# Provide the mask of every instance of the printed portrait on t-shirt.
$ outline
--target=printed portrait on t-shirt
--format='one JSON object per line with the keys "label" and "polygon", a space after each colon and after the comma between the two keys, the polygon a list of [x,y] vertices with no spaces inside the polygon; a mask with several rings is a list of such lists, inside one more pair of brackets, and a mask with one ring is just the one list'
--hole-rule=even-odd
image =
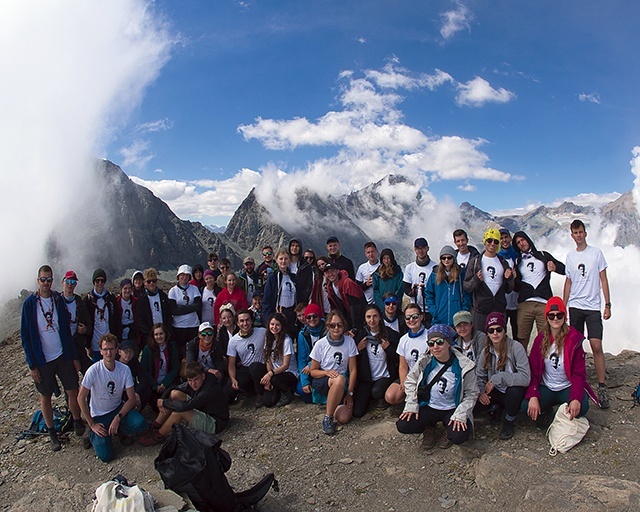
{"label": "printed portrait on t-shirt", "polygon": [[247,347],[247,349],[253,356],[255,353],[255,345],[253,343],[249,343]]}
{"label": "printed portrait on t-shirt", "polygon": [[490,276],[491,279],[494,279],[496,274],[496,270],[494,267],[490,266],[488,268],[487,266],[487,271]]}
{"label": "printed portrait on t-shirt", "polygon": [[107,388],[110,395],[113,395],[115,392],[115,382],[111,381],[110,380],[107,384]]}
{"label": "printed portrait on t-shirt", "polygon": [[337,366],[340,366],[342,362],[343,356],[344,355],[340,352],[335,352],[333,356],[334,359]]}
{"label": "printed portrait on t-shirt", "polygon": [[413,358],[414,362],[418,362],[419,352],[417,349],[412,349],[410,353],[412,358]]}
{"label": "printed portrait on t-shirt", "polygon": [[373,343],[371,344],[373,355],[377,355],[380,347],[380,344],[375,344]]}
{"label": "printed portrait on t-shirt", "polygon": [[554,353],[551,354],[549,358],[555,370],[556,368],[557,370],[559,363],[559,358],[558,354],[554,352]]}
{"label": "printed portrait on t-shirt", "polygon": [[443,377],[441,377],[438,382],[437,385],[438,389],[441,394],[443,394],[447,391],[446,390],[448,383],[447,379]]}

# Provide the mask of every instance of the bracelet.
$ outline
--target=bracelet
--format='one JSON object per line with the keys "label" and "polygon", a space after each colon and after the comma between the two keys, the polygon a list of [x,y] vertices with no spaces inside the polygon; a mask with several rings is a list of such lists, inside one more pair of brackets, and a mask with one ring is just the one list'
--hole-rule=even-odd
{"label": "bracelet", "polygon": [[611,304],[612,303],[609,302],[605,303],[605,308],[611,308]]}

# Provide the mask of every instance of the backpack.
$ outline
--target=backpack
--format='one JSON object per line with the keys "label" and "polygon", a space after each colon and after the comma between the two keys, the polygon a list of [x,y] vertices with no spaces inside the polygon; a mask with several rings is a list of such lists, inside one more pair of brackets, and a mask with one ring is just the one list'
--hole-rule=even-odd
{"label": "backpack", "polygon": [[639,383],[631,394],[633,401],[634,402],[632,407],[634,407],[638,405],[640,405],[640,385]]}
{"label": "backpack", "polygon": [[572,421],[567,411],[568,403],[559,405],[554,420],[547,430],[547,434],[551,447],[549,451],[549,455],[554,456],[558,453],[565,453],[580,442],[586,434],[589,429],[589,422],[585,417],[575,418]]}
{"label": "backpack", "polygon": [[215,436],[196,429],[191,429],[179,424],[173,424],[170,438],[163,446],[154,464],[166,487],[179,494],[185,493],[196,508],[202,512],[232,512],[250,510],[263,498],[272,486],[277,493],[278,485],[272,472],[264,477],[260,482],[250,489],[241,493],[235,493],[224,474],[230,468],[232,460],[228,453],[221,448],[222,441]]}
{"label": "backpack", "polygon": [[[59,433],[65,433],[70,431],[73,427],[73,421],[72,416],[67,406],[53,406],[54,428]],[[33,413],[31,424],[29,428],[21,432],[20,439],[27,437],[32,437],[48,433],[47,425],[40,409]]]}

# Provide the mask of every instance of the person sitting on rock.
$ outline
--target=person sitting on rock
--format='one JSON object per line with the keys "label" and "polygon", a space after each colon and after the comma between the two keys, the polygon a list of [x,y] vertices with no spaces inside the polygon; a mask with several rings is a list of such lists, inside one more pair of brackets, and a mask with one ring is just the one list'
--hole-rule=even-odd
{"label": "person sitting on rock", "polygon": [[297,361],[291,337],[286,333],[286,319],[282,313],[274,313],[267,321],[267,328],[265,342],[265,362],[253,362],[249,369],[256,389],[262,389],[263,401],[265,407],[284,406],[292,402],[294,397],[293,393],[298,382],[298,374]]}
{"label": "person sitting on rock", "polygon": [[483,350],[486,344],[486,334],[479,329],[476,328],[473,322],[473,316],[470,311],[462,310],[456,313],[453,317],[453,322],[457,335],[453,341],[453,345],[457,348],[467,357],[473,361],[477,361],[481,351]]}
{"label": "person sitting on rock", "polygon": [[549,299],[544,310],[547,321],[544,331],[536,336],[529,357],[531,372],[531,380],[525,394],[525,399],[522,403],[522,408],[544,431],[553,419],[552,408],[557,405],[568,403],[568,412],[571,419],[584,416],[589,408],[589,396],[597,403],[597,399],[594,392],[588,384],[586,378],[585,354],[582,345],[585,337],[578,331],[567,324],[567,313],[565,303],[560,297],[554,296]]}
{"label": "person sitting on rock", "polygon": [[146,432],[140,436],[139,441],[143,446],[150,446],[163,442],[167,435],[171,434],[172,426],[183,421],[187,423],[190,428],[203,431],[212,434],[220,433],[229,423],[229,409],[227,401],[217,378],[213,375],[206,372],[204,367],[199,362],[189,362],[185,369],[186,382],[165,391],[157,401],[159,414]]}
{"label": "person sitting on rock", "polygon": [[324,434],[331,435],[336,432],[335,421],[345,425],[351,418],[353,409],[353,396],[357,381],[357,358],[358,352],[355,342],[351,336],[345,334],[346,320],[340,311],[333,310],[327,315],[326,324],[329,333],[317,342],[312,349],[310,355],[311,363],[310,374],[312,378],[312,386],[315,391],[326,400],[326,411],[322,423]]}
{"label": "person sitting on rock", "polygon": [[509,439],[513,436],[515,421],[531,377],[529,362],[526,352],[521,344],[508,337],[506,333],[506,317],[501,313],[496,312],[488,315],[486,325],[487,341],[477,360],[476,372],[478,388],[480,393],[478,400],[478,408],[488,408],[490,415],[498,422],[502,420],[502,428],[499,437],[504,440]]}
{"label": "person sitting on rock", "polygon": [[124,340],[120,345],[118,349],[118,361],[128,366],[132,374],[134,381],[134,386],[136,405],[136,411],[142,411],[152,397],[152,384],[151,377],[147,371],[143,368],[138,358],[137,345],[131,340]]}
{"label": "person sitting on rock", "polygon": [[[135,409],[136,404],[133,378],[130,370],[126,365],[116,360],[118,345],[117,337],[110,332],[101,337],[99,344],[102,359],[92,365],[87,371],[83,379],[78,396],[78,402],[91,430],[88,436],[96,454],[101,461],[108,462],[114,458],[112,436],[119,434],[124,435],[123,444],[129,444],[126,439],[147,429],[147,423],[143,416]],[[123,403],[122,394],[126,394],[127,400]]]}
{"label": "person sitting on rock", "polygon": [[478,395],[475,367],[475,363],[450,346],[455,332],[452,328],[443,324],[435,324],[428,331],[428,340],[429,352],[423,355],[408,374],[405,381],[406,399],[404,410],[396,424],[399,432],[407,434],[415,434],[423,432],[423,448],[432,449],[437,443],[435,427],[440,421],[446,428],[438,445],[445,450],[453,444],[460,444],[469,439],[473,431],[473,411]]}
{"label": "person sitting on rock", "polygon": [[206,372],[214,375],[219,381],[222,386],[225,380],[226,372],[224,357],[224,353],[221,346],[215,340],[215,330],[210,322],[204,322],[200,324],[197,337],[192,340],[187,344],[186,355],[186,364],[193,362],[198,362],[204,366]]}

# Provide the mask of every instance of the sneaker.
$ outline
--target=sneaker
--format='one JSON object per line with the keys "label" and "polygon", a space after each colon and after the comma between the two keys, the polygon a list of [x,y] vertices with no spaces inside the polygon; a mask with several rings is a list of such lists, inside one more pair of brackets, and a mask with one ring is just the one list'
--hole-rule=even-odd
{"label": "sneaker", "polygon": [[599,406],[602,409],[608,409],[610,406],[610,404],[607,393],[607,387],[604,385],[600,385],[598,388],[597,395]]}
{"label": "sneaker", "polygon": [[515,422],[513,421],[509,421],[506,420],[503,422],[503,426],[501,431],[498,437],[502,440],[507,440],[513,437],[514,432],[514,428]]}
{"label": "sneaker", "polygon": [[48,432],[51,440],[51,445],[52,451],[56,452],[61,450],[61,445],[60,440],[59,440],[57,431],[53,428],[49,429],[48,428]]}
{"label": "sneaker", "polygon": [[76,436],[81,437],[85,432],[86,427],[82,419],[74,419],[73,421],[73,425]]}
{"label": "sneaker", "polygon": [[442,437],[441,437],[439,442],[438,443],[438,447],[442,449],[447,449],[452,446],[453,443],[451,439],[449,439],[447,435],[447,431],[445,430]]}
{"label": "sneaker", "polygon": [[333,435],[336,431],[334,419],[332,416],[329,416],[325,415],[322,421],[322,427],[325,434],[329,435]]}
{"label": "sneaker", "polygon": [[432,427],[427,427],[423,433],[422,445],[423,449],[430,450],[435,446],[436,442],[436,438],[435,429]]}
{"label": "sneaker", "polygon": [[294,397],[293,393],[289,390],[287,390],[281,394],[281,396],[279,400],[276,404],[276,406],[280,407],[285,406],[289,404],[293,401]]}
{"label": "sneaker", "polygon": [[263,395],[257,395],[256,397],[255,404],[255,408],[258,409],[263,407],[264,405]]}

